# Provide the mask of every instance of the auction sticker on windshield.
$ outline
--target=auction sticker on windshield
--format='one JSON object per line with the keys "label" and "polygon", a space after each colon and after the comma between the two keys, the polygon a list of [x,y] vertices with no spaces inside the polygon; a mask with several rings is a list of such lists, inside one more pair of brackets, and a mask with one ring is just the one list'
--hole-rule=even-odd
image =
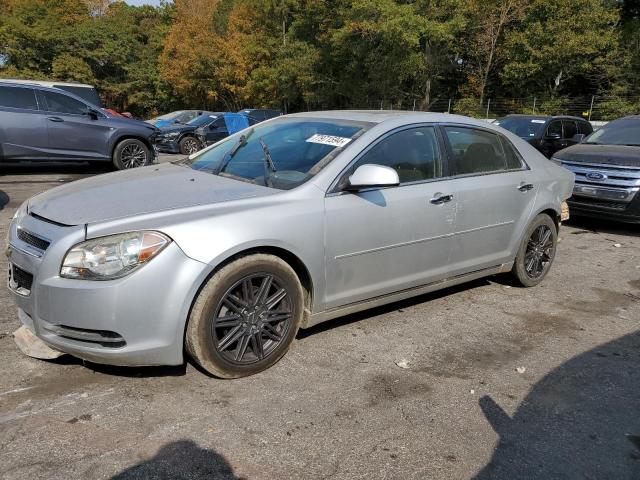
{"label": "auction sticker on windshield", "polygon": [[348,138],[336,136],[317,134],[314,134],[314,135],[306,140],[306,142],[323,144],[338,147],[343,147],[348,144],[352,139]]}

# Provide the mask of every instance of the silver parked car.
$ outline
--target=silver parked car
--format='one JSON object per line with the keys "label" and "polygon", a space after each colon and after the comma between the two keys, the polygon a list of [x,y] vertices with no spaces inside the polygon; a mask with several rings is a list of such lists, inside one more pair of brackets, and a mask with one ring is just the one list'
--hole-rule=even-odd
{"label": "silver parked car", "polygon": [[272,119],[229,137],[181,162],[102,175],[70,183],[33,197],[20,207],[11,224],[9,240],[10,281],[22,324],[50,347],[91,361],[121,365],[182,364],[185,350],[206,370],[219,377],[234,378],[256,373],[274,364],[285,354],[298,330],[353,312],[509,270],[522,286],[534,286],[543,279],[553,262],[562,205],[572,192],[574,175],[545,158],[526,142],[499,127],[465,117],[427,113],[342,111],[295,114]]}

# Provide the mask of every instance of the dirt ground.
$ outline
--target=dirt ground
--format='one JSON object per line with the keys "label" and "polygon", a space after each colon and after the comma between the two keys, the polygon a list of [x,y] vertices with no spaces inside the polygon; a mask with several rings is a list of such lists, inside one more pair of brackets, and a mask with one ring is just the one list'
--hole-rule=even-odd
{"label": "dirt ground", "polygon": [[[48,363],[23,356],[15,346],[10,333],[20,325],[7,288],[0,288],[0,479],[138,478],[229,479],[290,479],[313,478],[366,479],[640,479],[640,228],[575,219],[562,228],[555,264],[542,285],[531,289],[513,288],[505,277],[495,277],[347,317],[301,332],[289,353],[273,369],[247,379],[225,381],[209,378],[190,363],[178,368],[117,368],[85,363],[67,356]],[[36,193],[96,172],[85,166],[18,167],[0,170],[0,235],[6,236],[7,223],[21,202]]]}

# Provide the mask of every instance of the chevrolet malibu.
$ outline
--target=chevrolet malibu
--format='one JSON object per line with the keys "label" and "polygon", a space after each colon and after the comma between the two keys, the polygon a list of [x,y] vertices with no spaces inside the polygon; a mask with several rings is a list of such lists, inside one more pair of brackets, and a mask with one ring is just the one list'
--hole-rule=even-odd
{"label": "chevrolet malibu", "polygon": [[9,283],[23,327],[44,347],[96,362],[120,365],[182,364],[184,351],[211,374],[225,378],[242,377],[269,368],[285,354],[299,330],[350,313],[498,273],[510,271],[521,286],[535,286],[545,277],[554,259],[563,201],[571,195],[574,175],[546,159],[529,144],[497,126],[463,117],[428,113],[340,111],[288,115],[245,129],[180,162],[102,175],[67,184],[32,197],[18,209],[9,231]]}

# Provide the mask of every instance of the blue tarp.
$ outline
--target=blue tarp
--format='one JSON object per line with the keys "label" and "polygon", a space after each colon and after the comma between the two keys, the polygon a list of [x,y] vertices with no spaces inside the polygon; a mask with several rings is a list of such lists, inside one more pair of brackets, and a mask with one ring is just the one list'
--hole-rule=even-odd
{"label": "blue tarp", "polygon": [[227,130],[230,135],[249,127],[249,120],[247,116],[237,113],[225,113],[223,115]]}

